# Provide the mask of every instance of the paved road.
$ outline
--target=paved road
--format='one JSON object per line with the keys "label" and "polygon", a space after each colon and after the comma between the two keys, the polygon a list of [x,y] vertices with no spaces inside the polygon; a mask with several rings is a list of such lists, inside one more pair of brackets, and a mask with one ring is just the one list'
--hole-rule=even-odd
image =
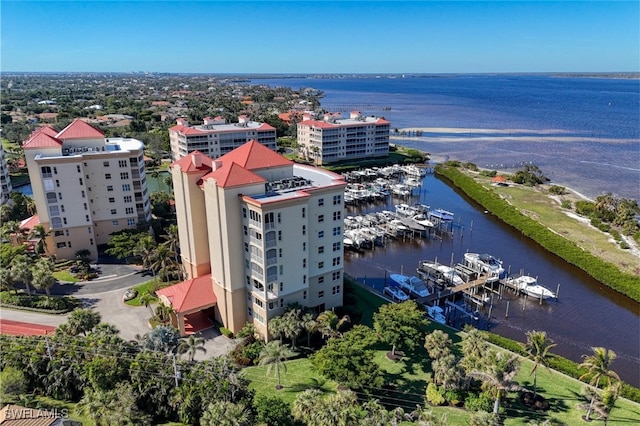
{"label": "paved road", "polygon": [[[58,284],[51,289],[53,295],[71,295],[80,300],[85,307],[89,307],[100,313],[102,320],[115,326],[120,332],[120,336],[126,340],[134,340],[137,335],[141,336],[150,331],[147,321],[151,314],[147,308],[130,306],[121,301],[125,289],[147,281],[152,278],[149,274],[143,273],[139,267],[120,264],[98,264],[101,274],[98,279],[86,282]],[[0,318],[31,323],[57,326],[67,321],[67,315],[53,315],[2,308],[0,312]],[[234,341],[222,336],[217,329],[211,328],[200,333],[196,336],[205,338],[206,355],[198,352],[196,359],[204,359],[228,353],[234,345]]]}

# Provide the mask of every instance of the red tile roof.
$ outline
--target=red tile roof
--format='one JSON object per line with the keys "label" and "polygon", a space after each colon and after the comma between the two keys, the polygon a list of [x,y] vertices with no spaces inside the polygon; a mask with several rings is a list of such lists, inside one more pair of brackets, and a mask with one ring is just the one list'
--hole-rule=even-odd
{"label": "red tile roof", "polygon": [[266,123],[264,123],[260,126],[259,125],[258,130],[274,130],[276,129],[272,126]]}
{"label": "red tile roof", "polygon": [[92,126],[80,119],[76,119],[59,133],[56,136],[57,138],[62,140],[69,139],[100,139],[104,138],[105,134],[100,130]]}
{"label": "red tile roof", "polygon": [[255,140],[251,140],[219,158],[222,163],[233,162],[249,170],[256,170],[275,167],[291,165],[294,163],[274,151],[259,143]]}
{"label": "red tile roof", "polygon": [[212,168],[212,159],[206,155],[196,150],[183,157],[177,161],[171,164],[171,167],[176,166],[180,167],[180,168],[183,173],[200,172],[209,172]]}
{"label": "red tile roof", "polygon": [[22,322],[4,319],[0,319],[0,334],[19,336],[38,336],[42,335],[53,334],[56,328],[57,327],[52,326]]}
{"label": "red tile roof", "polygon": [[223,188],[266,182],[266,179],[246,169],[234,162],[226,162],[220,167],[203,177],[203,180],[211,179],[215,179],[218,186]]}
{"label": "red tile roof", "polygon": [[180,125],[177,125],[170,128],[169,129],[169,130],[178,132],[179,133],[187,135],[203,134],[207,133],[205,132],[193,127]]}
{"label": "red tile roof", "polygon": [[38,131],[40,131],[50,136],[54,137],[59,133],[56,129],[52,127],[47,125],[48,126],[44,126]]}
{"label": "red tile roof", "polygon": [[37,214],[36,214],[20,222],[19,228],[22,230],[29,230],[33,229],[36,225],[40,224],[39,218]]}
{"label": "red tile roof", "polygon": [[337,124],[333,124],[325,121],[317,120],[305,120],[301,122],[298,124],[310,126],[318,128],[333,128],[337,127]]}
{"label": "red tile roof", "polygon": [[23,143],[23,149],[42,148],[55,147],[59,147],[62,145],[62,141],[53,136],[49,136],[50,130],[43,129],[39,131],[32,133],[28,140]]}
{"label": "red tile roof", "polygon": [[158,290],[156,294],[165,296],[169,300],[174,310],[178,313],[186,313],[198,309],[203,309],[211,306],[217,303],[217,299],[213,291],[211,273],[203,276],[183,281],[175,285]]}

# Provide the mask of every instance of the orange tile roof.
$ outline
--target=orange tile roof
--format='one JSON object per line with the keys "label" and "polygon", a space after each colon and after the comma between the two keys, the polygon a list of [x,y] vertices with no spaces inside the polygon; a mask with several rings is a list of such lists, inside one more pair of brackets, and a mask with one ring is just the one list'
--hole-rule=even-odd
{"label": "orange tile roof", "polygon": [[54,137],[59,133],[58,130],[57,130],[51,126],[47,126],[49,125],[41,127],[40,131],[50,136]]}
{"label": "orange tile roof", "polygon": [[183,281],[177,284],[159,290],[155,293],[165,296],[169,300],[174,310],[178,313],[186,313],[200,308],[203,309],[211,306],[217,303],[217,300],[213,290],[211,274],[207,274],[199,277]]}
{"label": "orange tile roof", "polygon": [[45,131],[44,129],[39,131],[32,133],[28,140],[23,143],[23,149],[41,148],[54,147],[59,147],[62,145],[62,141],[59,140],[55,137],[49,135],[50,131]]}
{"label": "orange tile roof", "polygon": [[249,170],[257,170],[272,167],[284,166],[293,164],[294,163],[272,150],[261,144],[255,140],[251,140],[219,158],[222,163],[233,162]]}
{"label": "orange tile roof", "polygon": [[[175,162],[171,164],[171,167],[176,166],[180,167],[181,171],[184,173],[188,173],[200,171],[206,173],[212,169],[212,159],[206,155],[196,150],[183,157]],[[199,165],[195,165],[197,161],[199,161]]]}
{"label": "orange tile roof", "polygon": [[169,130],[178,132],[187,135],[191,135],[202,134],[207,133],[194,127],[180,125],[176,125],[170,128],[169,129]]}
{"label": "orange tile roof", "polygon": [[333,128],[337,127],[337,125],[325,121],[317,120],[305,120],[299,123],[299,124],[303,125],[312,126],[318,128]]}
{"label": "orange tile roof", "polygon": [[62,140],[67,139],[93,139],[104,138],[104,133],[100,130],[92,126],[80,119],[76,119],[59,133],[56,136],[57,138]]}
{"label": "orange tile roof", "polygon": [[55,332],[56,327],[47,325],[36,324],[4,319],[0,319],[0,334],[19,336],[38,336],[52,334]]}
{"label": "orange tile roof", "polygon": [[266,182],[264,178],[251,171],[246,169],[234,162],[229,162],[225,163],[223,162],[221,167],[220,167],[203,177],[203,180],[211,179],[215,179],[218,186],[224,188],[243,185]]}

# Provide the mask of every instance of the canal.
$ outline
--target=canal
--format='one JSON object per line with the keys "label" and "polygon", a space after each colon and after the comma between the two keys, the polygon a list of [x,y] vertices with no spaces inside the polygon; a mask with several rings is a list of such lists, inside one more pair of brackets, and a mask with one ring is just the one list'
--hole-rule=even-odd
{"label": "canal", "polygon": [[374,211],[395,210],[394,205],[402,202],[427,204],[433,209],[442,208],[455,213],[453,234],[437,238],[420,238],[388,241],[384,246],[369,250],[345,252],[345,272],[362,283],[380,289],[390,273],[402,273],[415,276],[419,260],[436,260],[444,264],[461,263],[465,252],[489,253],[501,259],[504,267],[514,274],[521,272],[538,277],[540,283],[555,292],[559,288],[558,300],[551,299],[540,305],[538,301],[506,292],[503,299],[494,296],[490,319],[486,308],[475,326],[515,340],[526,342],[526,332],[532,330],[545,331],[557,344],[553,352],[580,363],[583,355],[591,355],[593,346],[602,346],[615,351],[618,356],[611,366],[623,379],[636,387],[640,386],[640,320],[639,304],[603,286],[583,272],[544,250],[535,243],[488,213],[474,202],[433,175],[426,175],[419,193],[408,199],[400,199],[390,195],[386,201],[346,207],[346,215],[355,215]]}

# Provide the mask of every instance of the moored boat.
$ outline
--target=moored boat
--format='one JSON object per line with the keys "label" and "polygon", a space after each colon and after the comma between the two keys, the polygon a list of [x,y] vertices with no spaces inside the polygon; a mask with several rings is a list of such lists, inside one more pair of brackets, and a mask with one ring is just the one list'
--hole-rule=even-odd
{"label": "moored boat", "polygon": [[415,276],[409,276],[398,274],[390,274],[389,279],[395,284],[403,290],[413,296],[417,298],[428,297],[430,293],[424,282],[419,278]]}
{"label": "moored boat", "polygon": [[506,277],[506,272],[502,265],[502,261],[489,254],[471,253],[464,253],[464,261],[466,265],[474,270],[487,275],[489,277],[495,279],[501,279]]}
{"label": "moored boat", "polygon": [[505,281],[505,285],[515,289],[531,297],[544,300],[556,297],[555,293],[549,289],[539,284],[537,278],[529,276],[523,275],[514,278],[510,278]]}
{"label": "moored boat", "polygon": [[436,305],[433,306],[425,305],[426,311],[428,316],[435,321],[441,324],[446,324],[446,318],[444,314],[444,310],[440,307]]}

